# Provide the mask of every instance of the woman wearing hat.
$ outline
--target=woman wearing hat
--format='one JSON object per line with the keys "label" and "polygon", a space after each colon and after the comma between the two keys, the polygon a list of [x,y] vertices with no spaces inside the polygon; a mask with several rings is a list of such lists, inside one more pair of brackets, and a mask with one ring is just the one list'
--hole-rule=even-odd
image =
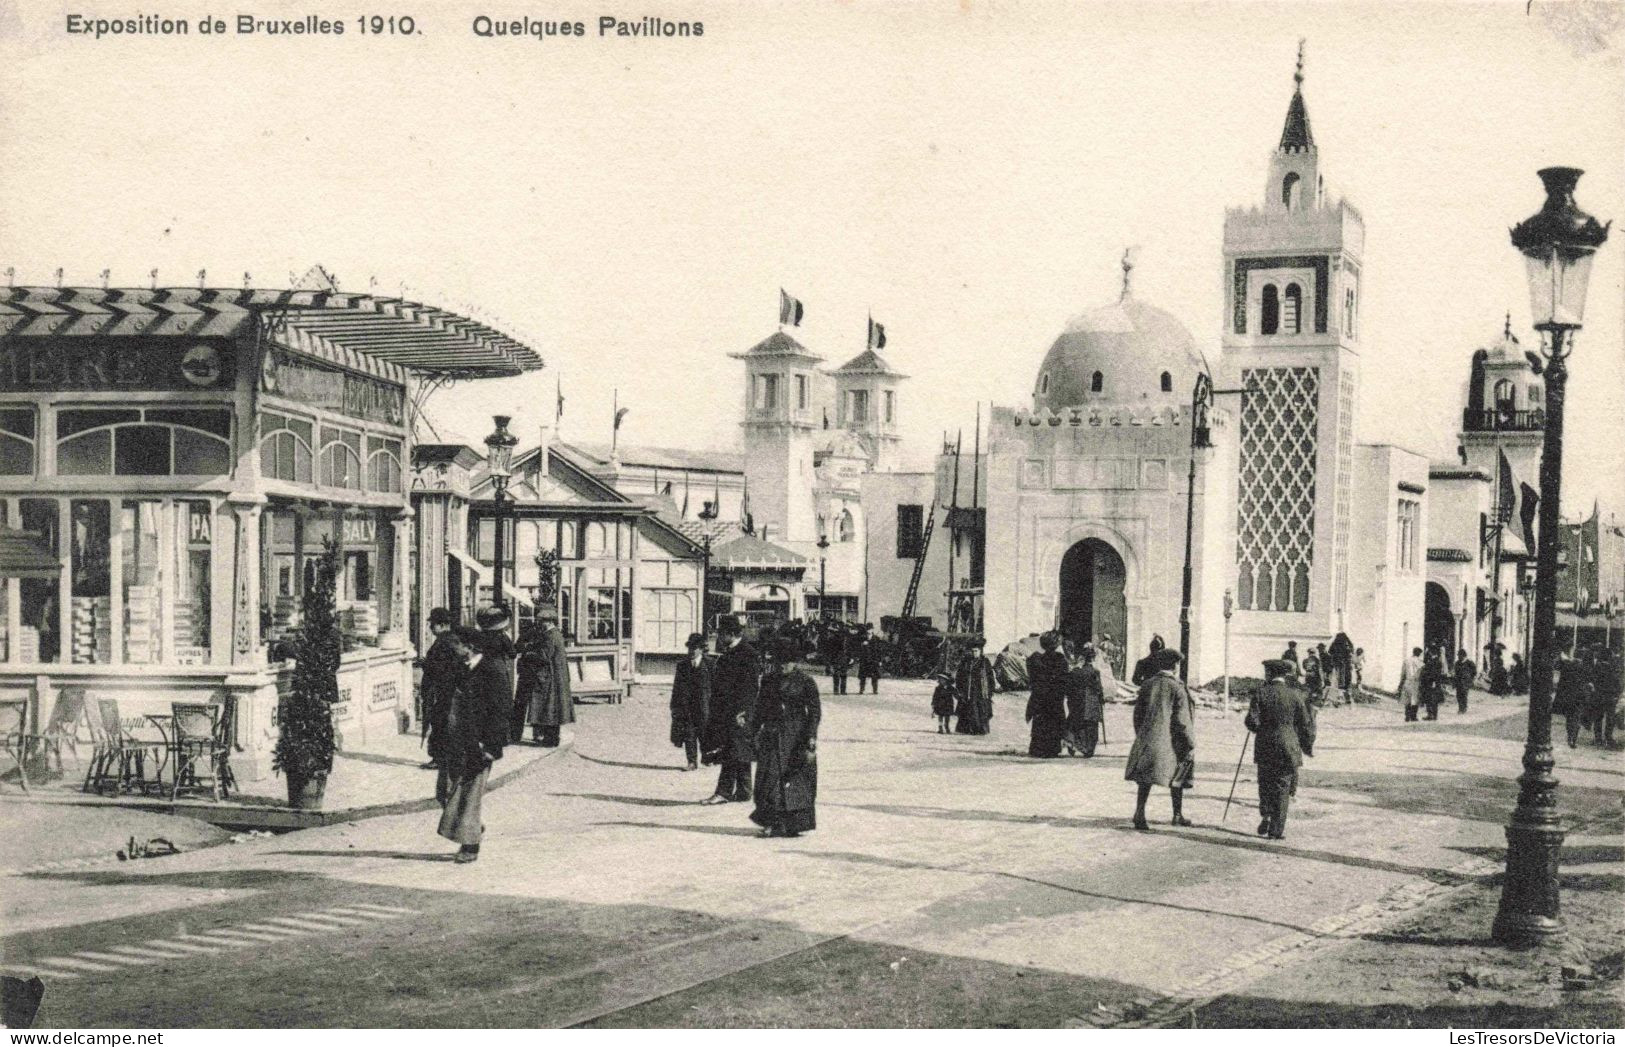
{"label": "woman wearing hat", "polygon": [[1141,684],[1133,715],[1136,736],[1127,759],[1125,779],[1139,784],[1133,824],[1136,829],[1148,829],[1145,806],[1153,785],[1165,786],[1171,791],[1172,825],[1189,827],[1192,823],[1182,815],[1182,792],[1193,783],[1194,759],[1193,707],[1189,692],[1175,674],[1182,658],[1179,651],[1165,648],[1152,657],[1153,674]]}
{"label": "woman wearing hat", "polygon": [[435,797],[443,809],[437,833],[461,846],[455,860],[462,864],[477,859],[483,835],[482,803],[490,766],[502,756],[507,734],[507,677],[495,659],[483,651],[485,644],[479,632],[464,627],[450,633],[450,651],[464,661],[467,671],[452,697],[447,711]]}
{"label": "woman wearing hat", "polygon": [[777,642],[769,669],[763,678],[751,722],[755,737],[756,770],[755,783],[755,808],[749,817],[762,828],[761,836],[795,837],[816,827],[815,806],[817,783],[817,733],[821,718],[821,701],[814,680],[795,666],[800,654],[799,645],[782,638]]}
{"label": "woman wearing hat", "polygon": [[992,666],[983,653],[984,639],[976,635],[969,642],[967,650],[959,662],[956,677],[956,688],[959,705],[955,731],[960,734],[985,735],[989,733],[992,714],[992,697],[995,687],[995,678]]}
{"label": "woman wearing hat", "polygon": [[1060,635],[1050,630],[1040,637],[1041,651],[1029,656],[1027,663],[1030,690],[1025,719],[1031,724],[1029,756],[1039,758],[1053,758],[1061,755],[1066,722],[1065,679],[1070,667],[1065,655],[1060,652]]}
{"label": "woman wearing hat", "polygon": [[670,739],[672,744],[684,748],[687,770],[696,770],[699,765],[700,743],[708,718],[711,693],[711,667],[706,658],[707,641],[703,633],[692,633],[686,641],[687,656],[677,665],[673,681],[670,705],[671,715]]}
{"label": "woman wearing hat", "polygon": [[1085,758],[1094,756],[1098,742],[1100,725],[1103,720],[1104,698],[1101,674],[1094,664],[1097,652],[1093,644],[1085,644],[1081,649],[1079,658],[1068,674],[1066,681],[1068,747],[1074,751],[1080,751]]}

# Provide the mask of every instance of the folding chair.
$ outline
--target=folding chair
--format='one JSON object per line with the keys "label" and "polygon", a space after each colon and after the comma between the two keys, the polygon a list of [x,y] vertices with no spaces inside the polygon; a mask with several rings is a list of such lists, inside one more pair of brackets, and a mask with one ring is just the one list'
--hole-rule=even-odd
{"label": "folding chair", "polygon": [[207,784],[215,800],[222,798],[222,788],[229,787],[231,773],[226,758],[229,751],[229,741],[222,741],[222,728],[227,718],[222,716],[222,706],[210,703],[172,703],[174,732],[171,739],[172,769],[171,798],[176,798],[181,789],[203,788]]}
{"label": "folding chair", "polygon": [[46,775],[50,774],[50,756],[55,755],[57,773],[63,773],[62,749],[65,744],[72,752],[77,765],[80,761],[77,747],[80,721],[86,717],[86,693],[83,687],[69,687],[59,691],[49,720],[43,730],[26,736],[26,748],[40,758]]}
{"label": "folding chair", "polygon": [[102,698],[92,703],[99,715],[90,716],[93,734],[100,730],[97,755],[93,759],[84,788],[99,792],[109,789],[114,792],[127,791],[132,788],[144,788],[148,783],[145,776],[146,757],[157,743],[136,738],[123,727],[122,714],[118,700]]}
{"label": "folding chair", "polygon": [[26,767],[27,753],[27,736],[26,727],[28,699],[0,699],[0,753],[11,756],[15,762],[19,779],[24,793],[29,791]]}

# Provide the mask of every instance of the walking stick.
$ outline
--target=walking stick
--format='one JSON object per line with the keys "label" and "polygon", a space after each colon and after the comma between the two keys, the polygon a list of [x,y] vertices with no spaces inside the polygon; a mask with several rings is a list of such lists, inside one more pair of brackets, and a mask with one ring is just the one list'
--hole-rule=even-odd
{"label": "walking stick", "polygon": [[1222,822],[1227,815],[1229,807],[1233,799],[1235,790],[1239,781],[1239,772],[1252,736],[1250,732],[1245,737],[1241,754],[1238,759],[1231,789],[1221,818]]}

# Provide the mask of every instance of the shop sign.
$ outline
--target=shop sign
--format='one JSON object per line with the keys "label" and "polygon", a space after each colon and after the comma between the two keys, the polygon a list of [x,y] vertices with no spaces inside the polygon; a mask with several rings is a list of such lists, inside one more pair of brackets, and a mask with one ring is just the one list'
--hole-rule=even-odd
{"label": "shop sign", "polygon": [[376,539],[376,519],[370,516],[361,517],[344,517],[343,522],[343,540],[346,545],[372,545]]}
{"label": "shop sign", "polygon": [[193,549],[208,549],[212,543],[212,509],[207,503],[192,503],[189,507],[188,546]]}
{"label": "shop sign", "polygon": [[233,384],[234,352],[230,341],[179,338],[97,337],[29,338],[0,340],[0,392],[190,391],[228,388]]}
{"label": "shop sign", "polygon": [[343,371],[321,367],[282,351],[272,351],[266,355],[261,373],[261,390],[288,400],[293,400],[357,419],[399,426],[404,423],[404,389],[399,386]]}

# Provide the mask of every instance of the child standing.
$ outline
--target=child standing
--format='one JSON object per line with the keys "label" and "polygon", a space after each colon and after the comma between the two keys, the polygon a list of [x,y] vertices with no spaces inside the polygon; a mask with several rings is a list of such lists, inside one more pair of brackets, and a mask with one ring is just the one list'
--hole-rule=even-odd
{"label": "child standing", "polygon": [[947,673],[938,673],[935,677],[937,683],[932,698],[932,712],[938,720],[938,733],[946,734],[950,732],[949,721],[954,712],[957,702],[957,693],[951,678]]}

